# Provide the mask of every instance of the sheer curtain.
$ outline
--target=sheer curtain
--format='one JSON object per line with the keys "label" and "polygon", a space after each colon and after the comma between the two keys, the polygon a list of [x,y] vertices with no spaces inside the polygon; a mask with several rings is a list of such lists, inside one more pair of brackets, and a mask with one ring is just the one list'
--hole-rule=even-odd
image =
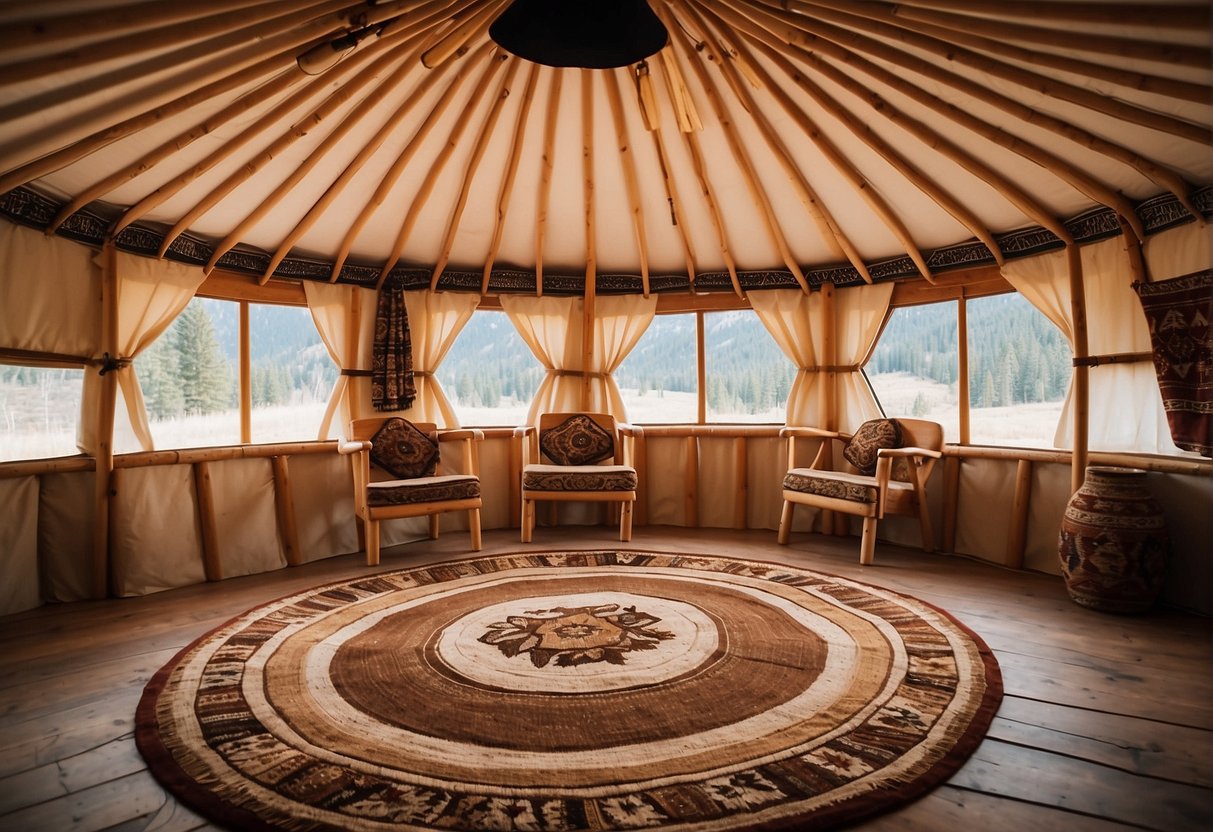
{"label": "sheer curtain", "polygon": [[479,294],[464,292],[433,292],[427,291],[405,292],[405,299],[412,339],[414,376],[416,396],[407,417],[416,421],[433,422],[440,427],[454,428],[461,426],[458,417],[434,374],[447,354],[458,335],[474,314],[480,300]]}
{"label": "sheer curtain", "polygon": [[891,282],[836,290],[833,299],[833,307],[836,353],[832,376],[826,361],[824,342],[830,305],[821,292],[805,293],[797,289],[764,290],[748,293],[751,306],[780,348],[798,366],[798,374],[789,393],[786,424],[821,427],[831,423],[826,409],[826,387],[833,377],[837,415],[835,427],[848,433],[868,419],[880,417],[879,407],[861,372],[860,364],[869,353],[878,335],[889,306],[893,287]]}
{"label": "sheer curtain", "polygon": [[[1093,365],[1089,372],[1089,448],[1093,450],[1178,453],[1169,433],[1152,361]],[[1081,247],[1086,307],[1089,355],[1094,356],[1151,351],[1151,345],[1140,303],[1131,287],[1132,278],[1124,238],[1118,237]],[[1069,273],[1064,249],[1029,258],[1009,261],[1002,267],[1002,275],[1031,303],[1057,325],[1073,346],[1073,314],[1070,303]],[[1073,448],[1075,394],[1070,386],[1053,442],[1057,448]]]}
{"label": "sheer curtain", "polygon": [[[119,363],[115,370],[119,394],[125,403],[125,413],[134,439],[143,450],[153,450],[153,443],[141,386],[131,361],[163,334],[188,304],[205,278],[202,268],[164,260],[158,260],[117,252],[118,340]],[[83,378],[82,413],[94,413],[100,405],[102,381],[98,372],[87,372]],[[96,422],[90,418],[82,418],[78,432],[78,447],[86,453],[96,453],[100,439],[96,434]],[[120,420],[115,428],[122,429]]]}
{"label": "sheer curtain", "polygon": [[338,423],[337,434],[344,433],[349,420],[364,417],[370,411],[371,359],[376,302],[376,291],[354,286],[302,281],[307,304],[321,338],[341,373],[335,385],[318,431],[318,440],[330,438],[334,417]]}
{"label": "sheer curtain", "polygon": [[[627,421],[626,409],[612,374],[635,346],[651,322],[656,310],[656,298],[637,295],[611,295],[594,298],[592,355],[587,367],[583,360],[583,333],[584,299],[579,297],[502,296],[502,307],[523,339],[547,371],[535,395],[528,414],[528,422],[534,424],[541,413],[581,409],[612,414],[619,421]],[[582,403],[583,383],[588,383],[589,398],[584,407]]]}

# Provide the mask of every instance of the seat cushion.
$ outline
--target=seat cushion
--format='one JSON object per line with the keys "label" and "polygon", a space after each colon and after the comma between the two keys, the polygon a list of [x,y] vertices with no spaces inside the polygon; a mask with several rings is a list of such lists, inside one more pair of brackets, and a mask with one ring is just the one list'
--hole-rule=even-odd
{"label": "seat cushion", "polygon": [[394,417],[387,420],[372,437],[371,462],[400,480],[421,477],[429,477],[435,474],[439,458],[438,437],[423,432],[406,419]]}
{"label": "seat cushion", "polygon": [[524,467],[522,481],[524,489],[536,491],[634,491],[637,486],[637,475],[635,469],[629,466],[613,465],[591,465],[575,466],[532,464]]}
{"label": "seat cushion", "polygon": [[443,475],[401,480],[393,480],[371,483],[367,487],[368,506],[387,506],[479,498],[481,494],[479,478],[471,475]]}
{"label": "seat cushion", "polygon": [[783,486],[785,490],[862,503],[876,503],[878,498],[878,490],[875,483],[870,477],[842,472],[830,472],[798,467],[786,473]]}
{"label": "seat cushion", "polygon": [[560,424],[541,433],[539,439],[540,447],[547,458],[558,465],[573,465],[580,466],[591,465],[614,456],[614,439],[611,434],[588,416],[580,414],[569,418]]}
{"label": "seat cushion", "polygon": [[901,430],[896,420],[886,419],[875,419],[864,423],[858,428],[843,450],[843,456],[862,474],[870,476],[875,473],[879,450],[901,447]]}

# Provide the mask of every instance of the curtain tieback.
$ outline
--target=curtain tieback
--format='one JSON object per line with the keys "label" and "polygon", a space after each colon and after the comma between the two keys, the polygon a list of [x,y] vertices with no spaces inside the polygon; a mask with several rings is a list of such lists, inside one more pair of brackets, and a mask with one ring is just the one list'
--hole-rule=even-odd
{"label": "curtain tieback", "polygon": [[556,369],[548,371],[557,376],[568,376],[598,378],[606,378],[610,375],[609,373],[575,370]]}
{"label": "curtain tieback", "polygon": [[113,357],[107,351],[100,359],[93,359],[88,363],[100,367],[98,374],[103,376],[110,372],[126,368],[130,366],[132,362],[131,358]]}
{"label": "curtain tieback", "polygon": [[341,375],[355,377],[370,377],[374,374],[372,370],[352,369],[343,369],[340,372]]}
{"label": "curtain tieback", "polygon": [[1091,367],[1114,363],[1132,363],[1153,361],[1153,352],[1138,352],[1136,353],[1122,353],[1072,358],[1073,367]]}
{"label": "curtain tieback", "polygon": [[804,372],[818,373],[829,372],[844,372],[851,373],[860,371],[863,365],[859,364],[850,364],[848,365],[817,365],[800,368]]}

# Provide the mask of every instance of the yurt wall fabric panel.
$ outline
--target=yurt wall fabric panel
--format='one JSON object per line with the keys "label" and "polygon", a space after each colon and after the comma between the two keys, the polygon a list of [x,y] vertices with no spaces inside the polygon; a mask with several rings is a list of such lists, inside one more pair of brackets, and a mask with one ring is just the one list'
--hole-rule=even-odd
{"label": "yurt wall fabric panel", "polygon": [[[332,359],[342,372],[334,386],[317,438],[322,440],[343,434],[350,420],[369,415],[371,398],[369,373],[371,368],[376,300],[375,291],[351,286],[303,281],[305,296],[316,327]],[[345,371],[365,371],[368,375],[348,375]]]}
{"label": "yurt wall fabric panel", "polygon": [[1011,508],[1013,504],[1016,460],[965,459],[961,462],[955,549],[959,553],[967,554],[998,563],[1005,563],[1005,552],[1011,526]]}
{"label": "yurt wall fabric panel", "polygon": [[1027,534],[1025,544],[1024,567],[1031,570],[1060,575],[1060,565],[1058,552],[1059,534],[1062,517],[1071,494],[1071,471],[1069,463],[1033,463]]}
{"label": "yurt wall fabric panel", "polygon": [[[118,308],[118,359],[132,360],[160,336],[187,305],[205,278],[203,269],[167,260],[157,260],[118,252],[116,256]],[[116,369],[119,393],[125,403],[130,426],[142,450],[153,450],[153,442],[141,388],[133,364],[123,364]],[[95,413],[100,406],[103,381],[98,373],[90,372],[85,375],[82,400],[82,413]],[[92,419],[81,419],[77,444],[84,453],[96,454],[101,437],[96,436],[97,422]]]}
{"label": "yurt wall fabric panel", "polygon": [[[831,305],[821,292],[806,293],[793,289],[750,292],[751,307],[781,349],[799,369],[788,398],[786,421],[788,425],[823,427],[832,424],[839,430],[851,432],[865,421],[880,416],[879,408],[859,369],[829,372],[824,342]],[[893,284],[885,283],[838,290],[833,295],[833,309],[836,352],[832,362],[835,367],[857,366],[869,353],[878,335],[892,296]],[[835,386],[836,419],[832,421],[824,409],[827,400],[826,387],[833,378]]]}
{"label": "yurt wall fabric panel", "polygon": [[1198,223],[1194,222],[1148,237],[1143,246],[1143,255],[1147,265],[1148,276],[1151,281],[1161,281],[1213,267],[1213,223]]}
{"label": "yurt wall fabric panel", "polygon": [[113,592],[120,597],[141,595],[204,582],[205,575],[193,470],[191,465],[166,465],[142,468],[118,469],[114,476],[115,494],[111,501],[111,560]]}
{"label": "yurt wall fabric panel", "polygon": [[1152,473],[1148,478],[1148,488],[1163,506],[1170,540],[1170,549],[1166,580],[1162,595],[1162,602],[1213,616],[1213,560],[1210,556],[1209,540],[1213,540],[1213,513],[1207,510],[1185,510],[1192,506],[1213,507],[1213,479],[1208,476],[1190,476]]}
{"label": "yurt wall fabric panel", "polygon": [[[1089,369],[1089,447],[1094,450],[1179,453],[1170,438],[1152,362],[1100,364]],[[1093,356],[1150,351],[1149,335],[1141,308],[1131,287],[1132,275],[1123,237],[1117,237],[1081,248],[1088,331],[1088,353]],[[1073,344],[1073,316],[1069,300],[1069,275],[1065,251],[1010,261],[1002,267],[1003,276],[1027,299],[1062,329]],[[1058,448],[1073,448],[1074,390],[1070,387],[1053,441]]]}
{"label": "yurt wall fabric panel", "polygon": [[39,507],[38,550],[41,565],[43,594],[46,600],[61,601],[85,600],[91,597],[92,541],[95,506],[95,475],[91,473],[42,474]]}
{"label": "yurt wall fabric panel", "polygon": [[777,530],[782,510],[782,483],[786,469],[786,441],[776,437],[766,438],[757,437],[746,439],[748,489],[747,502],[748,528]]}
{"label": "yurt wall fabric panel", "polygon": [[285,567],[286,561],[283,547],[278,531],[275,500],[275,486],[270,459],[241,459],[210,463],[221,570],[224,578],[260,573]]}
{"label": "yurt wall fabric panel", "polygon": [[100,270],[93,261],[93,251],[86,246],[0,220],[0,347],[87,357],[93,356],[100,342],[100,309],[101,283]]}
{"label": "yurt wall fabric panel", "polygon": [[349,457],[332,454],[308,454],[292,456],[289,461],[291,495],[294,506],[301,559],[304,563],[359,551],[353,496],[353,485]]}
{"label": "yurt wall fabric panel", "polygon": [[705,528],[733,528],[736,524],[736,496],[740,483],[736,463],[735,440],[731,438],[716,438],[701,436],[697,440],[698,454],[698,479],[697,483],[699,526]]}
{"label": "yurt wall fabric panel", "polygon": [[486,439],[479,444],[479,473],[482,497],[481,520],[483,529],[503,529],[511,527],[513,518],[518,514],[519,506],[510,500],[511,486],[510,454],[511,438],[507,437],[499,439]]}
{"label": "yurt wall fabric panel", "polygon": [[427,291],[405,292],[405,301],[411,332],[416,397],[411,408],[402,414],[413,421],[433,422],[441,428],[456,428],[461,425],[452,405],[434,374],[459,334],[474,313],[479,303],[479,295],[463,292],[433,292]]}
{"label": "yurt wall fabric panel", "polygon": [[39,606],[42,602],[39,580],[37,537],[39,486],[38,477],[28,476],[0,480],[0,503],[6,510],[0,516],[0,574],[5,577],[0,583],[0,615],[18,612]]}
{"label": "yurt wall fabric panel", "polygon": [[680,437],[660,437],[646,436],[646,464],[642,487],[637,499],[645,500],[649,524],[681,526],[686,525],[684,473],[687,469],[687,439]]}

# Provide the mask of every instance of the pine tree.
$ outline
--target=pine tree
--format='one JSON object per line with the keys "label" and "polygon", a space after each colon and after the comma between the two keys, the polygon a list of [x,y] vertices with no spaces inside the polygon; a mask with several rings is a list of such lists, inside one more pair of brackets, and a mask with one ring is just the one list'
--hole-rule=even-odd
{"label": "pine tree", "polygon": [[174,343],[181,375],[182,395],[186,412],[203,414],[217,412],[228,408],[234,392],[227,365],[222,356],[211,319],[204,306],[192,301],[174,324]]}
{"label": "pine tree", "polygon": [[170,335],[162,335],[159,339],[144,350],[135,362],[135,367],[145,399],[145,404],[149,415],[152,419],[161,420],[177,417],[184,413],[185,407],[178,356]]}

